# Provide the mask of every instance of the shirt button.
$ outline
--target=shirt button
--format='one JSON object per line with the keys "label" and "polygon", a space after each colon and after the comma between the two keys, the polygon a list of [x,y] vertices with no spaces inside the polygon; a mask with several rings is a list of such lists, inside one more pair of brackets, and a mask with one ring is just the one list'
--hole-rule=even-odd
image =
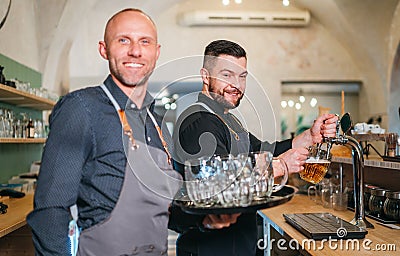
{"label": "shirt button", "polygon": [[132,108],[136,108],[136,105],[133,103],[131,103],[130,107]]}
{"label": "shirt button", "polygon": [[148,142],[151,142],[151,137],[149,135],[147,138]]}

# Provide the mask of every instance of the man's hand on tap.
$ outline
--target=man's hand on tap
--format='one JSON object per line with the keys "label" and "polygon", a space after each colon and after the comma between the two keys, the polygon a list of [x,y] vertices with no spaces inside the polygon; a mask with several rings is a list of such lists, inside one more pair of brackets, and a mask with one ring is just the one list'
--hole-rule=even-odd
{"label": "man's hand on tap", "polygon": [[338,116],[334,114],[323,114],[317,118],[314,122],[312,127],[294,138],[292,142],[292,147],[295,148],[305,147],[306,148],[316,143],[320,143],[323,141],[323,137],[336,137],[336,129],[338,118]]}
{"label": "man's hand on tap", "polygon": [[312,138],[312,142],[313,144],[322,142],[323,137],[335,137],[336,135],[336,129],[338,118],[339,117],[333,114],[323,114],[316,119],[313,125],[310,130]]}

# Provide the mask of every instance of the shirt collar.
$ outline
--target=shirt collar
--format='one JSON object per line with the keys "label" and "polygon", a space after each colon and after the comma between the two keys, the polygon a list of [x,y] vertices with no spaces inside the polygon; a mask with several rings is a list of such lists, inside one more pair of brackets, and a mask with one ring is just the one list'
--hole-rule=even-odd
{"label": "shirt collar", "polygon": [[[132,105],[133,102],[129,100],[127,95],[121,90],[113,80],[111,76],[112,75],[109,75],[104,82],[105,85],[111,93],[119,105],[121,109],[125,109],[126,107],[129,109],[137,109],[136,105],[134,104]],[[154,106],[154,99],[147,90],[146,93],[142,106],[142,109],[148,107],[152,110]]]}
{"label": "shirt collar", "polygon": [[201,102],[205,104],[211,108],[214,112],[220,115],[223,115],[224,113],[224,107],[216,101],[213,99],[205,95],[204,93],[200,92],[198,96],[198,102]]}

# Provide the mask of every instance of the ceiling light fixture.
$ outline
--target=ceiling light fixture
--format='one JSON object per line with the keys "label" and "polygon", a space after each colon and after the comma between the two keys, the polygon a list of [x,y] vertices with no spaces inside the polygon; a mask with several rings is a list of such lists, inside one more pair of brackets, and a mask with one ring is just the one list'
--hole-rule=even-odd
{"label": "ceiling light fixture", "polygon": [[318,102],[316,98],[312,98],[310,102],[310,106],[313,107],[315,107],[316,106]]}
{"label": "ceiling light fixture", "polygon": [[283,6],[285,6],[286,7],[290,5],[290,1],[288,0],[283,0],[282,2]]}
{"label": "ceiling light fixture", "polygon": [[[222,4],[226,6],[230,4],[230,0],[222,0]],[[244,1],[240,0],[235,0],[233,1],[237,4],[240,4]]]}

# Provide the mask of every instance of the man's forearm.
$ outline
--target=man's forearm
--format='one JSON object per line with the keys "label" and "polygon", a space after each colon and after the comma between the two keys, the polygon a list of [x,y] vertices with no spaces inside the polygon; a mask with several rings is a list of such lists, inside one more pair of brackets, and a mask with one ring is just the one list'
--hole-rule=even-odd
{"label": "man's forearm", "polygon": [[292,148],[306,148],[312,145],[313,143],[313,141],[310,128],[309,130],[308,128],[307,130],[295,137],[292,142]]}

